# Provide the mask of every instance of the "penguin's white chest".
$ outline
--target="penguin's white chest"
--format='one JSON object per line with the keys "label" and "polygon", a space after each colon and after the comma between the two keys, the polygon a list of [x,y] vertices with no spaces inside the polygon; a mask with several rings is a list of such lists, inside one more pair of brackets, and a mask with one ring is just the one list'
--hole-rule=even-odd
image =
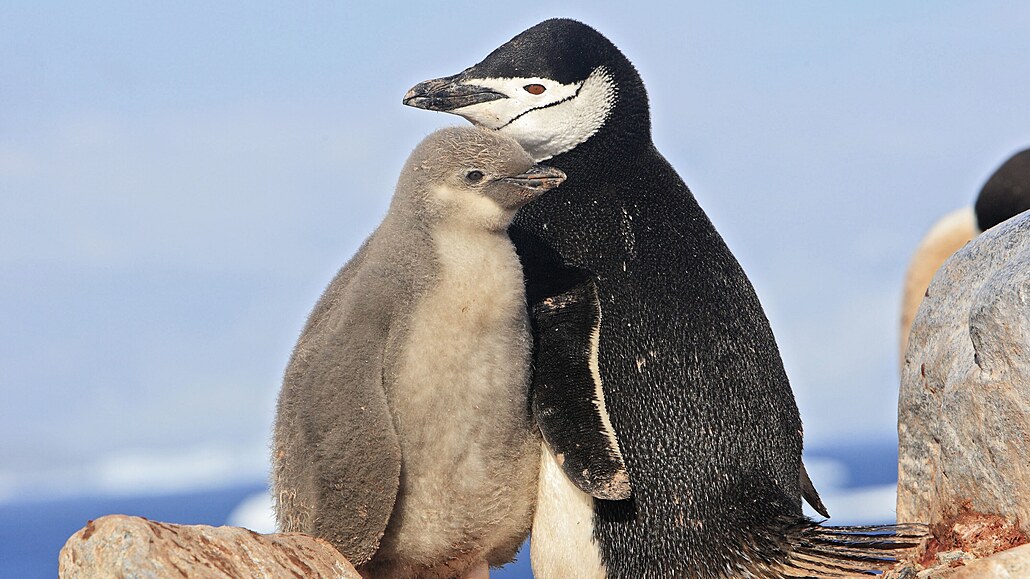
{"label": "penguin's white chest", "polygon": [[607,570],[602,560],[599,548],[593,537],[593,499],[574,486],[565,474],[550,450],[544,445],[542,449],[539,479],[539,491],[537,509],[533,523],[531,556],[534,575],[542,579],[558,578],[603,579],[607,578]]}

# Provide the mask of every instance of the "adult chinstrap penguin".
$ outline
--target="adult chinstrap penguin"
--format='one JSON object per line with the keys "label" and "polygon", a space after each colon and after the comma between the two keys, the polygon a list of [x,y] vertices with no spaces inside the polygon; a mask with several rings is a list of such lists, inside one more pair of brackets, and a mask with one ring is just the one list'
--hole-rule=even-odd
{"label": "adult chinstrap penguin", "polygon": [[936,272],[948,257],[982,232],[1025,211],[1030,210],[1030,148],[1017,153],[1004,162],[986,181],[972,207],[964,207],[951,212],[936,222],[922,239],[911,257],[904,281],[899,336],[899,367],[903,367],[909,333],[919,306]]}
{"label": "adult chinstrap penguin", "polygon": [[611,42],[590,27],[572,20],[552,19],[532,27],[459,74],[416,84],[403,99],[411,106],[457,114],[481,126],[515,137],[533,156],[565,171],[569,178],[560,188],[524,207],[509,230],[524,266],[536,337],[533,409],[550,452],[544,455],[532,553],[538,577],[762,577],[826,575],[884,568],[894,562],[888,551],[913,544],[921,529],[888,527],[824,528],[802,515],[801,496],[821,510],[820,500],[803,469],[801,421],[771,330],[749,280],[687,187],[652,143],[646,89],[633,65]]}
{"label": "adult chinstrap penguin", "polygon": [[331,541],[366,577],[437,578],[485,577],[487,566],[509,562],[528,534],[534,509],[541,442],[529,406],[531,339],[521,267],[506,229],[518,208],[564,180],[562,171],[539,165],[509,136],[471,127],[443,129],[429,136],[414,150],[403,169],[387,216],[323,292],[291,356],[278,403],[273,452],[273,487],[280,530],[308,533]]}

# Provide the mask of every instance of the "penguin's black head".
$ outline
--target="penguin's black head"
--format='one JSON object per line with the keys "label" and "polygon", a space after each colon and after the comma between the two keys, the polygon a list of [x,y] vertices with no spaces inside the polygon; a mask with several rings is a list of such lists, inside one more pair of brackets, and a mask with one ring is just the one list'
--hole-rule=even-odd
{"label": "penguin's black head", "polygon": [[984,231],[1018,214],[1030,209],[1030,148],[1012,156],[990,177],[983,187],[975,203],[975,209],[979,230]]}
{"label": "penguin's black head", "polygon": [[987,181],[976,200],[976,225],[980,227],[980,231],[987,231],[1009,218],[1030,209],[1030,147],[1016,154],[1002,164]]}
{"label": "penguin's black head", "polygon": [[456,75],[419,83],[404,96],[404,105],[458,114],[477,125],[511,135],[539,162],[573,150],[586,141],[610,137],[626,141],[615,146],[624,147],[650,143],[649,118],[646,95],[638,74],[623,54],[606,38],[589,26],[570,19],[551,19],[543,22],[523,32],[491,53],[481,62]]}

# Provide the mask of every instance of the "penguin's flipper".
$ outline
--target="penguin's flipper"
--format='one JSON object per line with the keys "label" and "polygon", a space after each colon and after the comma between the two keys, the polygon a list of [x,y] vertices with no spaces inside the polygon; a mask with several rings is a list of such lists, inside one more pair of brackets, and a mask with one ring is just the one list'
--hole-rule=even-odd
{"label": "penguin's flipper", "polygon": [[598,367],[598,352],[601,311],[597,288],[592,275],[585,271],[565,269],[572,277],[566,289],[531,303],[535,337],[533,391],[532,401],[533,412],[545,441],[565,473],[578,488],[595,498],[611,500],[628,499],[631,494],[630,479],[607,412]]}
{"label": "penguin's flipper", "polygon": [[351,331],[336,330],[329,335],[325,347],[313,354],[306,378],[310,389],[319,392],[318,399],[322,417],[317,423],[323,430],[320,443],[313,448],[312,464],[317,465],[318,512],[323,514],[314,520],[314,534],[330,541],[356,566],[368,562],[378,549],[396,502],[400,483],[401,457],[400,444],[389,409],[383,381],[383,350],[369,351],[367,358],[356,354],[363,346]]}
{"label": "penguin's flipper", "polygon": [[809,476],[803,462],[800,471],[800,486],[803,498],[812,508],[822,516],[828,518],[830,517],[828,510],[823,503],[814,485]]}

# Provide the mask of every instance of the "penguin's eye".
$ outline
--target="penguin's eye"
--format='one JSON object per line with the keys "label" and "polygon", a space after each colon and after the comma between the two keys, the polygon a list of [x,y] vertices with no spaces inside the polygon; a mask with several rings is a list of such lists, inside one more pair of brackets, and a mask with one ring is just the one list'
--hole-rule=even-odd
{"label": "penguin's eye", "polygon": [[540,84],[528,84],[523,87],[525,91],[531,94],[536,95],[540,95],[546,91],[546,87]]}
{"label": "penguin's eye", "polygon": [[478,170],[468,171],[465,176],[466,180],[470,182],[470,183],[474,183],[478,182],[483,179],[484,173]]}

